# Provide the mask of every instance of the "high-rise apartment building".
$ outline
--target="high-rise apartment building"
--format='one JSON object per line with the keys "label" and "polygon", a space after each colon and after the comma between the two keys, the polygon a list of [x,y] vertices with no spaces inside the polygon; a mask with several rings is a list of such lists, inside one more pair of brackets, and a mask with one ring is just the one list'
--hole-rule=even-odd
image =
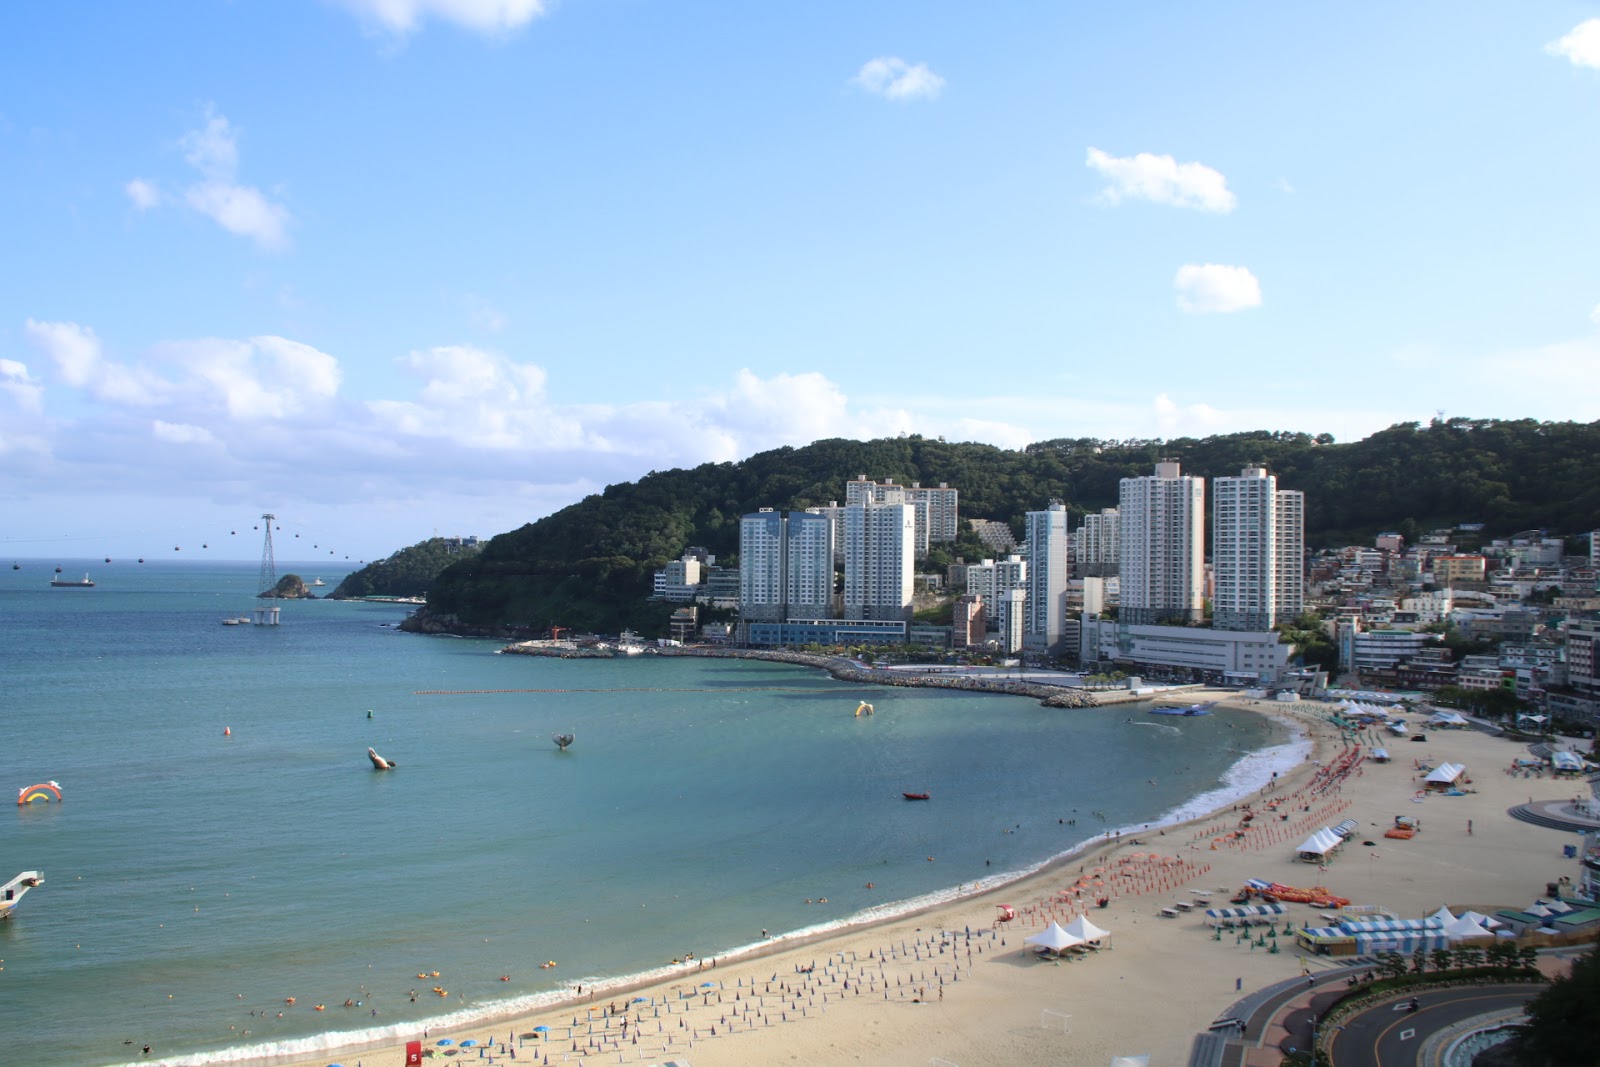
{"label": "high-rise apartment building", "polygon": [[1294,490],[1277,490],[1276,497],[1275,534],[1276,556],[1275,624],[1295,621],[1304,611],[1305,571],[1304,526],[1305,504],[1303,492]]}
{"label": "high-rise apartment building", "polygon": [[826,618],[833,616],[833,559],[832,526],[827,516],[816,510],[781,515],[772,509],[762,509],[741,518],[739,589],[741,617],[747,621],[777,621]]}
{"label": "high-rise apartment building", "polygon": [[1261,467],[1246,467],[1238,477],[1220,477],[1213,480],[1212,560],[1214,577],[1213,624],[1215,629],[1262,632],[1298,615],[1303,607],[1303,539],[1304,505],[1302,492],[1278,490],[1276,478]]}
{"label": "high-rise apartment building", "polygon": [[868,480],[864,473],[846,483],[845,506],[869,501],[880,503],[906,502],[916,508],[916,527],[915,542],[917,558],[926,557],[930,543],[956,541],[959,530],[959,491],[943,483],[936,487],[922,487],[918,481],[906,486],[897,485],[892,478],[880,483]]}
{"label": "high-rise apartment building", "polygon": [[1204,577],[1203,536],[1205,493],[1203,479],[1182,475],[1178,461],[1162,460],[1152,476],[1121,479],[1119,496],[1120,530],[1119,560],[1120,586],[1119,620],[1136,625],[1166,621],[1200,622],[1203,616],[1202,585]]}
{"label": "high-rise apartment building", "polygon": [[1080,529],[1075,532],[1073,542],[1075,572],[1080,576],[1104,577],[1116,574],[1119,566],[1120,524],[1120,511],[1115,508],[1105,508],[1098,514],[1087,514]]}
{"label": "high-rise apartment building", "polygon": [[744,620],[782,621],[785,609],[784,574],[785,525],[781,513],[769,508],[742,516],[740,535],[740,614]]}
{"label": "high-rise apartment building", "polygon": [[1065,619],[1066,590],[1070,574],[1070,554],[1067,515],[1065,504],[1053,502],[1043,511],[1028,512],[1025,517],[1028,550],[1023,634],[1025,646],[1030,650],[1054,655],[1060,652]]}
{"label": "high-rise apartment building", "polygon": [[818,509],[808,509],[803,512],[792,512],[787,516],[785,573],[786,619],[824,619],[834,617],[834,571],[833,526],[829,517]]}
{"label": "high-rise apartment building", "polygon": [[909,620],[912,611],[915,528],[915,509],[909,502],[879,503],[867,501],[847,506],[844,512],[844,619]]}

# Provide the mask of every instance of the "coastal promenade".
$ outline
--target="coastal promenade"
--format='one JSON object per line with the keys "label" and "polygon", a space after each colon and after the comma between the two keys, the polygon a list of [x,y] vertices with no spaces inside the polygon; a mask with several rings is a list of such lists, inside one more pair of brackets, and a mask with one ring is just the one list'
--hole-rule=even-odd
{"label": "coastal promenade", "polygon": [[[879,686],[938,688],[1028,696],[1049,707],[1094,707],[1115,703],[1150,699],[1150,694],[1124,690],[1092,691],[1028,679],[1010,671],[988,673],[939,667],[925,670],[879,668],[845,657],[820,655],[786,650],[740,649],[711,646],[669,646],[649,648],[649,654],[663,656],[765,661],[822,669],[840,681]],[[533,641],[513,643],[502,649],[502,653],[563,658],[611,658],[607,652],[591,652],[560,642]]]}

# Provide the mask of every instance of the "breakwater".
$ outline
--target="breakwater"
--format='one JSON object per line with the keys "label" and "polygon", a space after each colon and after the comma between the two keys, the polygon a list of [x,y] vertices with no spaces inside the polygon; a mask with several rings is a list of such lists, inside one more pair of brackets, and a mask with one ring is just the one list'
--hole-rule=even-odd
{"label": "breakwater", "polygon": [[[717,658],[774,662],[822,669],[838,680],[870,685],[912,688],[941,688],[1032,697],[1045,706],[1068,708],[1096,707],[1126,699],[1142,699],[1130,694],[1092,694],[1086,691],[1018,679],[945,673],[921,674],[875,668],[845,657],[820,655],[787,650],[743,649],[697,646],[671,647],[650,647],[649,654],[672,657]],[[612,652],[596,649],[579,649],[543,642],[522,642],[503,647],[502,653],[562,658],[611,658]]]}

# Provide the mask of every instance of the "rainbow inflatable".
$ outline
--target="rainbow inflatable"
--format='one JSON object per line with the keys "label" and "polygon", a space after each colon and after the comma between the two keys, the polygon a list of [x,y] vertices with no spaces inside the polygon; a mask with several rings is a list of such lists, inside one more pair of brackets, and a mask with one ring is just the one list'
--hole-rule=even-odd
{"label": "rainbow inflatable", "polygon": [[37,784],[19,790],[18,805],[23,806],[35,800],[42,800],[47,802],[53,799],[59,803],[62,799],[59,783],[52,781],[47,783]]}

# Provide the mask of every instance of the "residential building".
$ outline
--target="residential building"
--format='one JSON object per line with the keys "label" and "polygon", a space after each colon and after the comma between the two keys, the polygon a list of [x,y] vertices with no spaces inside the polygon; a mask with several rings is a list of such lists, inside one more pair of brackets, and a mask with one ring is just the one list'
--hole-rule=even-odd
{"label": "residential building", "polygon": [[[882,483],[870,482],[865,474],[860,474],[845,483],[845,509],[863,504],[904,504],[911,509],[915,519],[915,526],[912,541],[916,559],[925,558],[928,553],[928,540],[930,536],[930,499],[926,490],[902,485],[894,485],[894,478],[885,478]],[[948,541],[956,541],[953,533]]]}
{"label": "residential building", "polygon": [[1269,631],[1275,624],[1277,568],[1276,547],[1276,478],[1259,467],[1246,467],[1238,477],[1213,478],[1212,560],[1216,585],[1213,602],[1213,627],[1224,630]]}
{"label": "residential building", "polygon": [[785,527],[782,514],[770,508],[762,508],[758,512],[742,515],[740,537],[740,613],[745,621],[783,620],[785,613],[785,588],[784,571]]}
{"label": "residential building", "polygon": [[1009,595],[1013,590],[1026,589],[1028,564],[1020,555],[1014,554],[1001,561],[987,559],[967,567],[966,586],[967,591],[981,596],[985,605],[989,633],[994,634],[1004,631],[1009,623],[1006,614],[1012,602]]}
{"label": "residential building", "polygon": [[1116,508],[1104,508],[1097,514],[1085,514],[1082,526],[1074,534],[1074,551],[1075,573],[1082,576],[1102,577],[1116,574],[1119,562],[1120,530],[1120,511]]}
{"label": "residential building", "polygon": [[1018,547],[1010,528],[1006,523],[993,520],[979,519],[968,519],[968,523],[983,544],[995,552],[997,557],[1006,555],[1012,552]]}
{"label": "residential building", "polygon": [[742,516],[740,549],[739,598],[741,615],[744,621],[829,618],[835,615],[832,523],[818,508],[783,516],[770,508]]}
{"label": "residential building", "polygon": [[1071,568],[1067,512],[1064,504],[1054,501],[1045,510],[1029,512],[1025,515],[1028,550],[1023,632],[1024,648],[1048,655],[1058,655],[1061,651],[1067,586]]}
{"label": "residential building", "polygon": [[915,508],[906,502],[884,503],[865,501],[845,507],[844,618],[851,620],[909,620],[912,611],[915,528]]}
{"label": "residential building", "polygon": [[1472,582],[1484,582],[1486,575],[1486,561],[1483,555],[1445,555],[1435,557],[1432,561],[1432,567],[1435,587],[1449,587],[1463,581]]}
{"label": "residential building", "polygon": [[1205,493],[1203,479],[1181,475],[1178,461],[1162,460],[1152,476],[1125,478],[1120,481],[1119,508],[1120,518],[1119,571],[1121,582],[1121,619],[1128,623],[1142,625],[1166,621],[1201,622],[1203,614],[1202,585],[1204,577],[1203,540]]}
{"label": "residential building", "polygon": [[951,646],[958,648],[982,645],[986,638],[987,627],[985,606],[981,596],[969,592],[961,596],[956,602],[953,609]]}
{"label": "residential building", "polygon": [[1023,588],[1011,588],[1001,598],[1001,627],[998,632],[998,638],[1001,650],[1009,655],[1022,651],[1026,642],[1025,628],[1027,591]]}

